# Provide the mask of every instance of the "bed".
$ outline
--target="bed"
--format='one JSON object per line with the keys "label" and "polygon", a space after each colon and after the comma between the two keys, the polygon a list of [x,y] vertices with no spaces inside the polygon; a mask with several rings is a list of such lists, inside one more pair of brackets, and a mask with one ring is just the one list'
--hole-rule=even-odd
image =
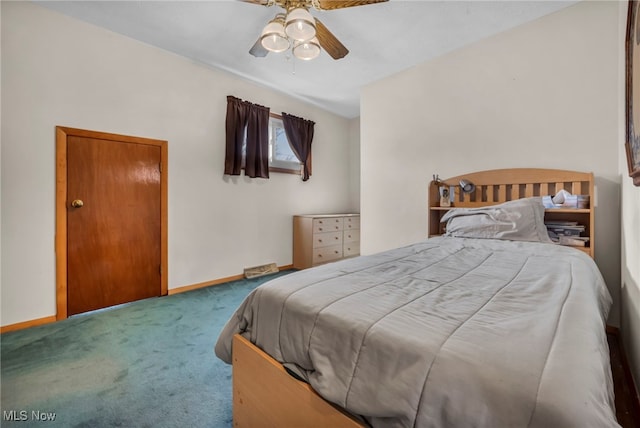
{"label": "bed", "polygon": [[[267,282],[252,292],[229,320],[216,343],[216,355],[233,366],[234,426],[403,427],[602,427],[617,426],[605,326],[611,299],[598,269],[587,252],[550,243],[543,223],[545,212],[541,202],[549,177],[561,176],[569,183],[583,179],[586,173],[529,169],[509,171],[507,180],[520,187],[524,176],[538,190],[473,201],[473,207],[449,209],[440,216],[448,232],[407,246],[292,273]],[[516,224],[519,232],[505,231],[505,224]],[[593,194],[592,175],[587,188]],[[466,175],[481,181],[482,175]],[[482,222],[480,237],[474,235]],[[505,176],[489,172],[486,177]]]}

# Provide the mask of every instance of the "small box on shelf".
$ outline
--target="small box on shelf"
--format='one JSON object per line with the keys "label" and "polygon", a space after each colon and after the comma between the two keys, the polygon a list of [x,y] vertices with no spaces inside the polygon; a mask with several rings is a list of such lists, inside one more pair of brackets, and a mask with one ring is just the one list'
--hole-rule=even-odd
{"label": "small box on shelf", "polygon": [[590,209],[590,195],[572,195],[565,191],[562,195],[562,198],[558,198],[558,194],[554,197],[550,196],[543,196],[542,199],[543,205],[548,209]]}

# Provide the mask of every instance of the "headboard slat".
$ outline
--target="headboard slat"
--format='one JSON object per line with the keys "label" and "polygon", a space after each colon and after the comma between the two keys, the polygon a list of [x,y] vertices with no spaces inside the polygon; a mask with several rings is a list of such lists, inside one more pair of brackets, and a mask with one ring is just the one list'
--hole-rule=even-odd
{"label": "headboard slat", "polygon": [[503,202],[507,200],[506,191],[506,185],[503,184],[498,186],[498,200],[495,202]]}
{"label": "headboard slat", "polygon": [[554,194],[565,188],[564,186],[564,182],[557,182],[556,185]]}
{"label": "headboard slat", "polygon": [[549,183],[541,183],[540,186],[540,196],[543,196],[550,195],[549,188]]}
{"label": "headboard slat", "polygon": [[582,194],[582,184],[579,180],[578,182],[573,182],[572,184],[572,188],[571,193],[575,195],[579,195]]}
{"label": "headboard slat", "polygon": [[525,197],[533,197],[534,195],[534,185],[531,183],[529,183],[525,185]]}
{"label": "headboard slat", "polygon": [[494,187],[493,185],[489,185],[488,187],[487,185],[487,202],[494,202]]}

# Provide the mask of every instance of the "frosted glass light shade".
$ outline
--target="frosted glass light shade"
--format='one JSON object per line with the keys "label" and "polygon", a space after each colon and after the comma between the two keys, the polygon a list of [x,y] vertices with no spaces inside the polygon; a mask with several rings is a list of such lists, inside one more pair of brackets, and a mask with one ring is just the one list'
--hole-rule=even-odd
{"label": "frosted glass light shade", "polygon": [[276,16],[276,18],[268,23],[263,30],[260,38],[262,46],[269,51],[274,52],[284,52],[290,47],[290,43],[284,31],[284,21],[283,16]]}
{"label": "frosted glass light shade", "polygon": [[295,42],[292,51],[296,58],[303,60],[311,60],[315,58],[319,55],[321,49],[318,41],[315,36],[313,39],[301,42]]}
{"label": "frosted glass light shade", "polygon": [[300,41],[305,41],[314,38],[316,34],[315,20],[306,8],[297,8],[292,10],[287,14],[285,28],[286,35],[295,40]]}

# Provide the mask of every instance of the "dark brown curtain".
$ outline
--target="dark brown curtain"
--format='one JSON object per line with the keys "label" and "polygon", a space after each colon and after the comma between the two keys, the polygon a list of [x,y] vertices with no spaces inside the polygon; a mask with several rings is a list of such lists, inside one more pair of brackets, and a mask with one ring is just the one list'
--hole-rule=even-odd
{"label": "dark brown curtain", "polygon": [[268,153],[268,142],[269,108],[250,103],[232,96],[227,96],[226,137],[225,169],[223,174],[234,175],[240,175],[242,167],[243,145],[246,135],[245,170],[245,176],[254,177],[269,178]]}
{"label": "dark brown curtain", "polygon": [[248,105],[241,100],[232,96],[227,96],[226,134],[226,144],[225,167],[224,174],[233,175],[240,175],[242,164],[242,148],[245,136],[245,129],[248,113]]}
{"label": "dark brown curtain", "polygon": [[302,180],[306,181],[310,178],[308,163],[311,151],[311,146],[314,134],[314,128],[315,122],[284,113],[282,113],[282,119],[287,139],[294,153],[303,166]]}
{"label": "dark brown curtain", "polygon": [[252,177],[269,178],[269,154],[268,150],[269,140],[269,108],[253,104],[251,104],[249,110],[247,125],[247,135],[246,154],[245,175]]}

